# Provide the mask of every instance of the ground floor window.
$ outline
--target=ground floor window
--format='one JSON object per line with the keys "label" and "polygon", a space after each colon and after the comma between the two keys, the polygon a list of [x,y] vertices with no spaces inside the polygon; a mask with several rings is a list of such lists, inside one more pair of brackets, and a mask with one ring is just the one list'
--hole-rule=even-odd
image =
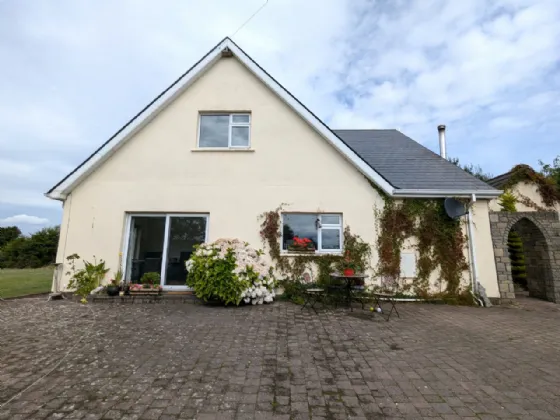
{"label": "ground floor window", "polygon": [[208,215],[168,214],[128,214],[128,238],[125,251],[125,279],[135,283],[139,281],[145,272],[156,272],[160,274],[162,279],[162,286],[170,288],[185,287],[186,277],[185,261],[189,259],[196,245],[205,242],[207,237]]}
{"label": "ground floor window", "polygon": [[289,252],[297,248],[302,244],[307,243],[307,250],[314,250],[318,252],[341,252],[343,247],[342,240],[342,215],[338,214],[287,213],[282,213],[282,250]]}

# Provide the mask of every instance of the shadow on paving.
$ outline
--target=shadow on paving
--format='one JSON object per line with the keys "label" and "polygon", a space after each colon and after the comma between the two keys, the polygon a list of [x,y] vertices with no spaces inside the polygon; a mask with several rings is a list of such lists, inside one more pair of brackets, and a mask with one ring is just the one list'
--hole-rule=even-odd
{"label": "shadow on paving", "polygon": [[560,418],[560,306],[530,299],[520,299],[516,306],[489,309],[422,304],[399,304],[400,318],[394,317],[388,322],[367,312],[321,311],[317,314],[286,302],[266,306],[227,308],[189,304],[111,305],[105,304],[81,305],[68,301],[47,302],[43,299],[21,299],[0,303],[0,419],[195,419],[294,419],[469,418],[492,419]]}

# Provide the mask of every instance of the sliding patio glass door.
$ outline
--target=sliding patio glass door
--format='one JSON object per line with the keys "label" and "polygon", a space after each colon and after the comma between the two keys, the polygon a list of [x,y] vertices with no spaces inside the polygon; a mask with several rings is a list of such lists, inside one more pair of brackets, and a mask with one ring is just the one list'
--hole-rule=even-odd
{"label": "sliding patio glass door", "polygon": [[164,289],[186,289],[186,274],[185,263],[190,257],[196,245],[206,241],[208,222],[208,215],[146,214],[130,214],[129,218],[127,246],[125,252],[126,258],[125,279],[137,284],[145,272],[160,272]]}

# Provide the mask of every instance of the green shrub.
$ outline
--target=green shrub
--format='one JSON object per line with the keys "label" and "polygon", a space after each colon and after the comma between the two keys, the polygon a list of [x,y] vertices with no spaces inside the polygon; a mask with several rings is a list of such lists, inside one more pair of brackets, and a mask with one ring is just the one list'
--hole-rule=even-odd
{"label": "green shrub", "polygon": [[515,212],[517,211],[516,206],[517,200],[516,198],[511,191],[507,190],[499,197],[499,198],[498,202],[501,208],[501,211],[508,212]]}
{"label": "green shrub", "polygon": [[527,279],[525,261],[522,242],[521,238],[518,233],[512,230],[508,235],[508,250],[511,263],[511,271],[513,282],[522,286],[527,287]]}
{"label": "green shrub", "polygon": [[84,260],[84,268],[80,269],[76,269],[76,260],[80,259],[79,254],[73,254],[67,257],[67,259],[70,265],[70,271],[67,272],[67,275],[72,275],[68,287],[71,289],[75,289],[75,295],[81,296],[81,303],[87,303],[87,297],[93,290],[99,286],[109,269],[105,267],[105,261],[101,259],[98,264],[96,260],[93,264]]}
{"label": "green shrub", "polygon": [[272,302],[274,295],[274,279],[272,275],[272,268],[262,257],[262,252],[250,248],[247,243],[238,240],[220,239],[213,243],[199,245],[185,266],[188,270],[187,285],[193,288],[197,297],[206,301],[212,300],[221,302],[226,305],[231,304],[239,305],[242,300],[246,303],[259,304]]}
{"label": "green shrub", "polygon": [[9,239],[0,250],[0,267],[5,268],[39,268],[51,264],[55,262],[59,236],[59,227],[49,227],[40,230],[30,236],[21,236],[14,237],[17,232],[14,228],[2,233],[3,237],[2,241]]}
{"label": "green shrub", "polygon": [[155,286],[160,284],[161,278],[160,274],[156,272],[147,272],[142,275],[141,279],[141,283],[146,287]]}
{"label": "green shrub", "polygon": [[303,304],[304,299],[304,295],[306,288],[306,284],[298,280],[285,279],[279,282],[280,285],[283,289],[282,299],[291,301],[297,304]]}

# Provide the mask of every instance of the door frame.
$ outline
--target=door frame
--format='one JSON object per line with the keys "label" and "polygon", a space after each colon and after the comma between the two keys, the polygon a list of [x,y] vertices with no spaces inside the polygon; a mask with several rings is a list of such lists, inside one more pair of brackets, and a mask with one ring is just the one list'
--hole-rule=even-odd
{"label": "door frame", "polygon": [[129,253],[134,251],[129,249],[130,243],[130,237],[133,217],[165,217],[165,221],[162,258],[162,265],[160,269],[161,273],[161,284],[164,290],[177,291],[189,291],[193,289],[185,285],[184,286],[172,285],[165,285],[165,277],[167,269],[167,259],[169,244],[170,221],[172,217],[202,217],[206,219],[204,243],[208,241],[209,225],[209,213],[153,213],[131,212],[127,212],[125,219],[125,233],[123,241],[122,250],[121,270],[126,274]]}

